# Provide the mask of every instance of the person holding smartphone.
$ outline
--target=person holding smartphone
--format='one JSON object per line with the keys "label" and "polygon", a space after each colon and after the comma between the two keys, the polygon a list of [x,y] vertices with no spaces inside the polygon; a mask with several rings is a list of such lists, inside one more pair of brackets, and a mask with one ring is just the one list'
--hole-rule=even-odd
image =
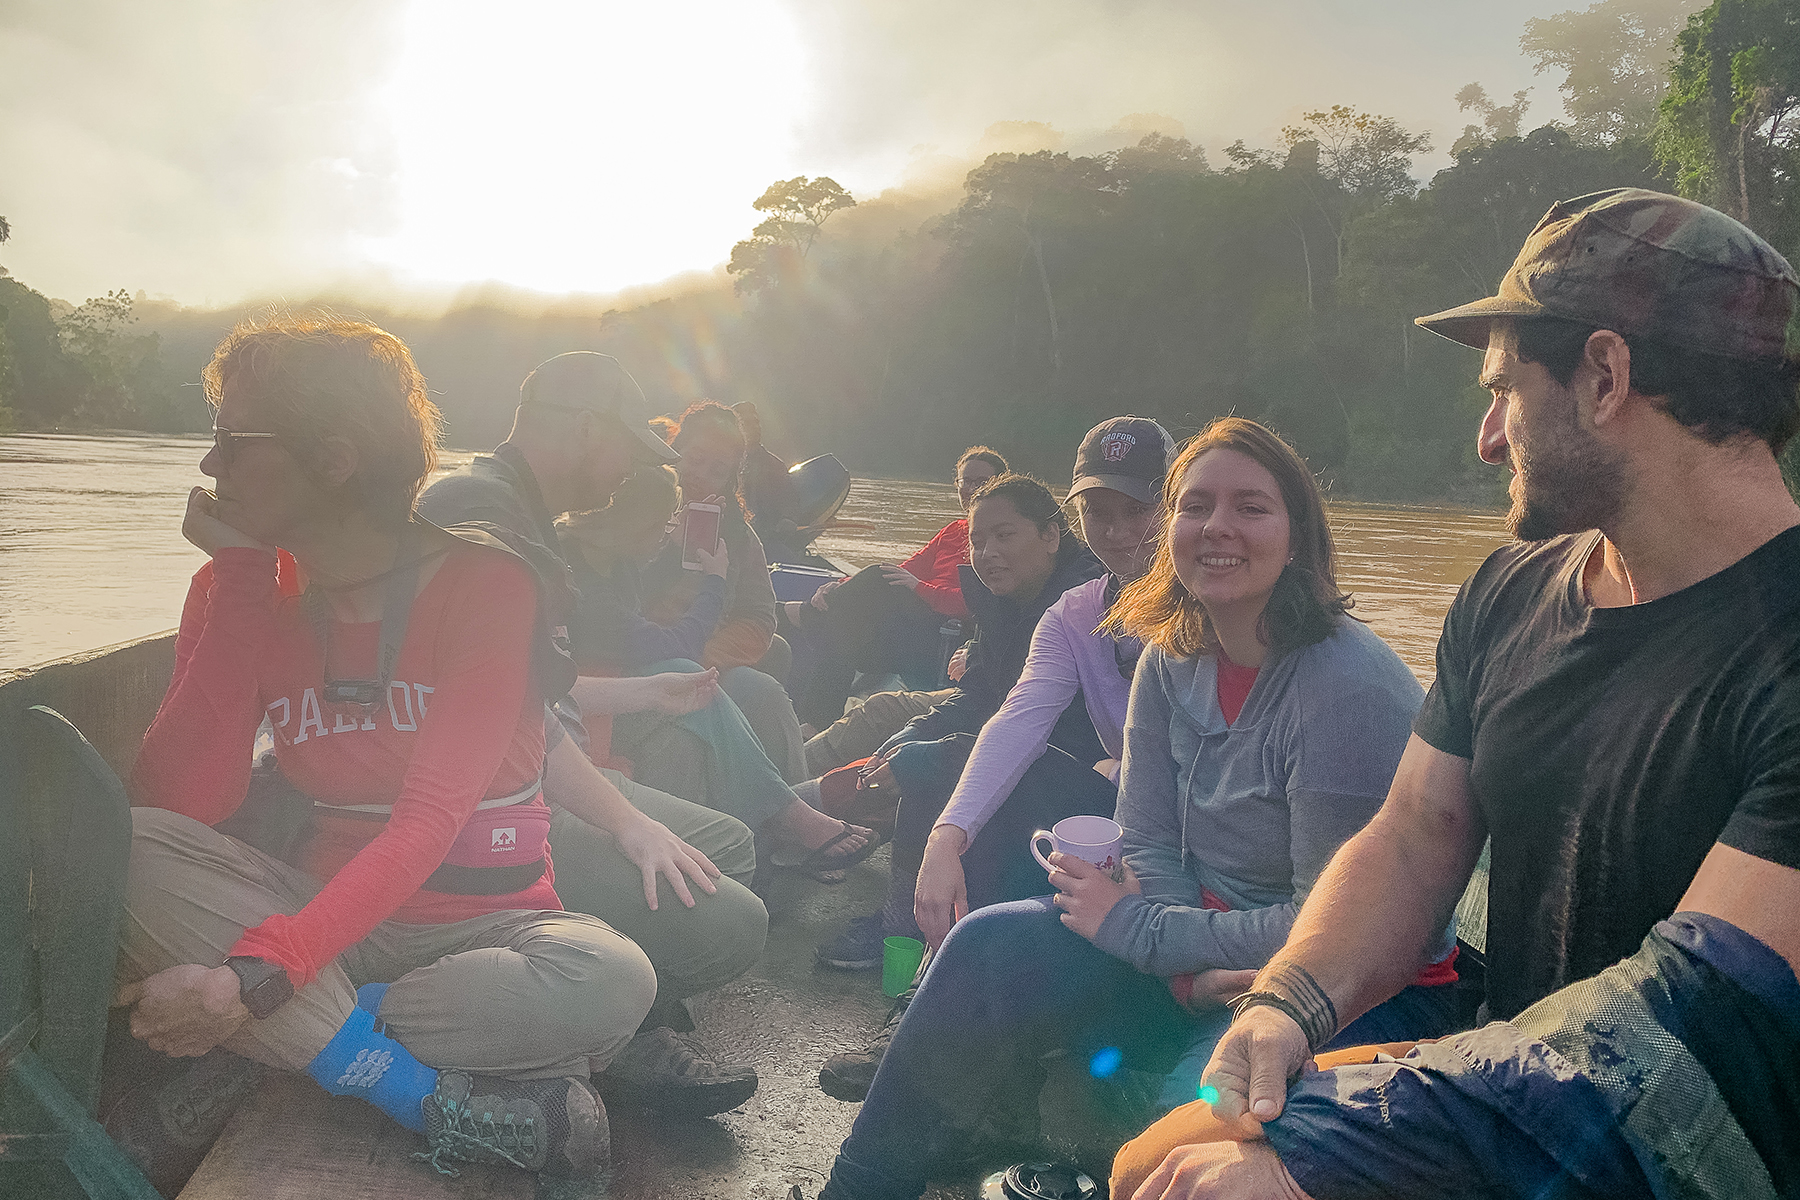
{"label": "person holding smartphone", "polygon": [[745,441],[735,412],[715,402],[706,399],[688,406],[675,423],[669,441],[681,456],[676,466],[684,501],[667,545],[641,572],[642,613],[657,624],[672,625],[690,612],[707,586],[696,551],[714,552],[707,540],[721,540],[729,557],[724,608],[697,658],[702,666],[720,670],[722,686],[744,712],[769,755],[790,785],[807,779],[804,744],[791,700],[776,676],[785,674],[789,654],[787,643],[776,638],[775,598],[762,543],[746,521],[738,493]]}

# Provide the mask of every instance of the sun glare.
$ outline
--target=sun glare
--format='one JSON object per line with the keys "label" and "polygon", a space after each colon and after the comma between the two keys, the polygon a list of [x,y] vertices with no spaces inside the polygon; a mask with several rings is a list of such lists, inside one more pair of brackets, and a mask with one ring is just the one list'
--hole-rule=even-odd
{"label": "sun glare", "polygon": [[499,4],[452,0],[416,0],[407,14],[397,68],[378,98],[394,134],[398,158],[398,222],[393,234],[370,242],[370,255],[411,276],[434,281],[494,280],[545,291],[609,291],[719,264],[758,219],[749,204],[771,180],[803,171],[794,162],[795,127],[805,114],[807,73],[801,39],[790,12],[772,0],[665,0],[654,4],[553,0]]}

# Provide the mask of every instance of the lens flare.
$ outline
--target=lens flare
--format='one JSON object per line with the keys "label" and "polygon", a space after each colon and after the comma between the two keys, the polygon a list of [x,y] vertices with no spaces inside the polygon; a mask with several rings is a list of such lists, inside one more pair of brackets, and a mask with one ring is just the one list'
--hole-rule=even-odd
{"label": "lens flare", "polygon": [[1106,1047],[1095,1053],[1090,1062],[1090,1072],[1093,1077],[1101,1079],[1109,1078],[1120,1068],[1123,1056],[1120,1049],[1113,1047]]}

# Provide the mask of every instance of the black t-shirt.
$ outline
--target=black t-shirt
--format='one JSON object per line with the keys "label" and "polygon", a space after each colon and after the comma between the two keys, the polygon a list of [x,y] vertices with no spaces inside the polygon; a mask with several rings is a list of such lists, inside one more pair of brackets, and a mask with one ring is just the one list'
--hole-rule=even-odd
{"label": "black t-shirt", "polygon": [[1654,923],[1670,915],[1715,841],[1789,867],[1800,868],[1800,527],[1787,530],[1734,565],[1677,593],[1633,607],[1596,608],[1586,600],[1579,577],[1599,537],[1591,533],[1499,549],[1464,585],[1446,619],[1437,654],[1438,676],[1414,724],[1418,736],[1443,752],[1472,760],[1472,788],[1492,840],[1487,939],[1489,1005],[1494,1016],[1506,1019],[1556,989],[1633,954]]}

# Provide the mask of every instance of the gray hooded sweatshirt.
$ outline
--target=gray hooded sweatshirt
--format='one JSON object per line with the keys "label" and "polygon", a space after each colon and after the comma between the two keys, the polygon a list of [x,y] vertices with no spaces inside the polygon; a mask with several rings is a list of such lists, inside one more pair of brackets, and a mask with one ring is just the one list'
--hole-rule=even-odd
{"label": "gray hooded sweatshirt", "polygon": [[[1286,940],[1302,901],[1336,849],[1371,819],[1386,797],[1424,690],[1394,651],[1365,625],[1345,615],[1327,639],[1265,662],[1234,726],[1227,724],[1217,700],[1217,659],[1209,654],[1174,660],[1155,647],[1146,648],[1135,673],[1125,731],[1125,750],[1116,818],[1125,829],[1124,854],[1142,885],[1142,895],[1128,895],[1105,917],[1095,942],[1148,975],[1167,976],[1213,968],[1260,969]],[[1202,887],[1230,907],[1225,913],[1200,906]]]}

